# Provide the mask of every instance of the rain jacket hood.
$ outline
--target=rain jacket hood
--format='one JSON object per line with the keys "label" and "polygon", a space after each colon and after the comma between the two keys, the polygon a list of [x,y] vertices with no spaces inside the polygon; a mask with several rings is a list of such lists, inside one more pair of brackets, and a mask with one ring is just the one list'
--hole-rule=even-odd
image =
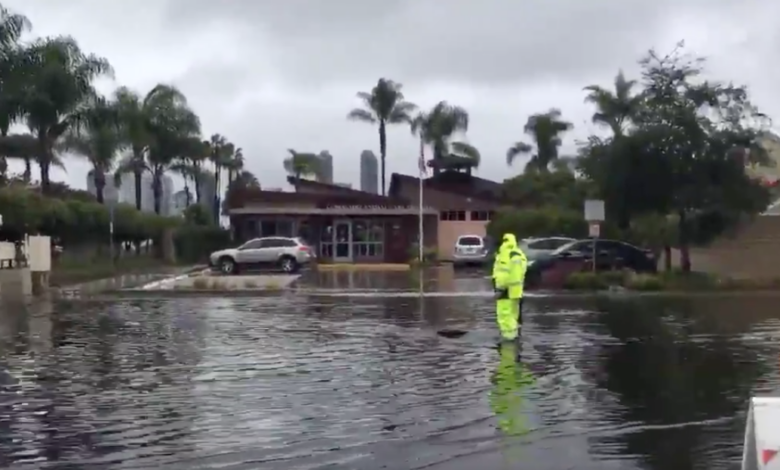
{"label": "rain jacket hood", "polygon": [[517,241],[515,235],[510,233],[503,234],[501,249],[504,250],[516,250],[518,247]]}

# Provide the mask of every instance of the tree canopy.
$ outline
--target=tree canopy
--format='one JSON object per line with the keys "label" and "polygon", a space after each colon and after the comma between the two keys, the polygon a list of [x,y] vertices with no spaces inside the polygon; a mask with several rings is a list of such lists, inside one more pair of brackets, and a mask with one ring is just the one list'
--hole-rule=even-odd
{"label": "tree canopy", "polygon": [[[675,223],[675,240],[669,240],[669,231],[658,229],[666,244],[673,243],[680,248],[683,270],[691,270],[688,252],[691,244],[705,242],[744,218],[765,211],[772,198],[772,187],[753,177],[746,171],[750,165],[768,166],[773,164],[761,140],[767,135],[769,121],[750,100],[747,88],[704,78],[705,60],[686,52],[681,44],[668,55],[660,55],[651,50],[640,62],[642,74],[636,81],[618,72],[612,90],[593,85],[585,87],[586,101],[594,105],[593,121],[609,131],[609,135],[592,135],[580,143],[576,157],[562,157],[558,155],[562,134],[573,128],[557,110],[531,115],[524,129],[535,145],[519,141],[507,150],[507,163],[511,164],[518,155],[531,154],[524,173],[504,181],[504,191],[508,202],[528,208],[550,207],[553,215],[567,210],[568,217],[581,216],[584,198],[599,198],[605,200],[608,222],[623,233],[650,220]],[[530,216],[520,219],[510,209],[498,215],[504,219],[492,225],[506,227],[509,217],[528,227]],[[571,234],[581,236],[584,226],[578,225]]]}
{"label": "tree canopy", "polygon": [[[195,202],[202,203],[215,222],[219,215],[223,176],[227,175],[227,188],[240,185],[259,186],[257,178],[245,169],[242,150],[218,133],[206,140],[202,135],[200,120],[181,91],[169,84],[159,84],[146,92],[119,86],[110,96],[102,96],[94,86],[97,79],[114,76],[108,59],[83,50],[73,37],[61,36],[24,41],[21,34],[32,27],[28,18],[0,7],[0,212],[4,217],[3,230],[7,233],[29,231],[45,233],[74,242],[87,241],[85,237],[69,236],[78,233],[102,234],[109,230],[109,208],[99,206],[111,203],[118,222],[129,225],[115,236],[128,241],[151,236],[172,223],[162,213],[162,182],[165,175],[175,172],[184,178],[188,196],[190,182],[195,186]],[[86,198],[50,179],[51,166],[67,167],[66,155],[81,157],[90,163],[95,194]],[[128,205],[106,200],[105,188],[110,177],[119,185],[124,174],[133,174],[135,199]],[[213,200],[202,200],[201,177],[209,172],[216,176],[216,193]],[[153,192],[155,216],[140,213],[143,191]],[[24,172],[18,177],[8,174],[8,159],[24,162]],[[28,133],[11,133],[15,125],[27,125]],[[151,176],[151,188],[142,188],[145,174]],[[38,184],[32,179],[35,166],[40,170]]]}

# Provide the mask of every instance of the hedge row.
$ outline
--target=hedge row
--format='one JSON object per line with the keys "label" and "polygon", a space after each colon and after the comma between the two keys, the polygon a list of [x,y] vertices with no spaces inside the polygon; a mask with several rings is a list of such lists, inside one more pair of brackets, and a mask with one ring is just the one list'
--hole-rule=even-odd
{"label": "hedge row", "polygon": [[[105,241],[109,241],[111,216],[109,207],[99,203],[78,198],[57,198],[44,196],[39,190],[18,186],[0,187],[0,215],[2,215],[2,236],[6,239],[16,239],[25,234],[40,234],[52,236],[63,244],[80,244]],[[114,207],[114,240],[118,242],[133,242],[156,238],[164,229],[177,227],[182,222],[181,218],[165,217],[138,211],[133,205],[119,204]]]}

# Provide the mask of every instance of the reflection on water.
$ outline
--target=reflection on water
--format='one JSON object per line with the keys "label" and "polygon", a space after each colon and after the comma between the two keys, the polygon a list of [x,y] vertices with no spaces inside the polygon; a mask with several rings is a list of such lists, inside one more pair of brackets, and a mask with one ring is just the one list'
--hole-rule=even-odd
{"label": "reflection on water", "polygon": [[[730,468],[739,460],[746,399],[751,393],[773,391],[778,380],[776,335],[780,322],[774,317],[774,299],[747,299],[637,300],[527,299],[522,344],[496,346],[490,298],[299,297],[96,301],[2,307],[0,314],[0,469],[305,469],[524,468],[522,461],[540,469],[638,468],[667,469]],[[449,324],[471,331],[461,339],[441,339],[434,331]]]}

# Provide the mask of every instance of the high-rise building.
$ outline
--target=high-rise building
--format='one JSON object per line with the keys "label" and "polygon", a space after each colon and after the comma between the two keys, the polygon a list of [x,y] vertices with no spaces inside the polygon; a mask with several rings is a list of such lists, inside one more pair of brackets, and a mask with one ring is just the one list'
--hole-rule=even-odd
{"label": "high-rise building", "polygon": [[[113,175],[106,175],[106,183],[103,192],[104,201],[110,201],[119,202],[119,195],[117,187],[116,187]],[[97,192],[93,175],[94,175],[94,170],[90,170],[87,175],[87,190],[91,195],[97,196]]]}
{"label": "high-rise building", "polygon": [[216,185],[216,179],[214,173],[209,171],[203,171],[199,179],[200,191],[200,199],[198,202],[206,206],[211,211],[213,207],[215,195],[217,190]]}
{"label": "high-rise building", "polygon": [[[160,215],[171,215],[173,208],[173,195],[174,189],[172,177],[163,174],[161,183],[162,187],[160,205]],[[144,212],[154,212],[154,205],[153,180],[152,175],[148,173],[143,173],[141,180],[141,210]],[[134,174],[124,174],[121,179],[121,186],[119,189],[119,201],[128,204],[135,205],[136,201],[136,192]]]}
{"label": "high-rise building", "polygon": [[187,190],[183,189],[183,190],[178,191],[173,194],[173,210],[171,215],[181,215],[186,208],[188,204],[188,200],[192,202],[190,197],[188,197]]}
{"label": "high-rise building", "polygon": [[362,191],[377,194],[379,193],[379,163],[375,154],[369,150],[364,150],[360,156],[360,187]]}
{"label": "high-rise building", "polygon": [[316,180],[322,183],[333,184],[333,158],[328,151],[321,151],[318,155],[320,162],[320,173]]}

